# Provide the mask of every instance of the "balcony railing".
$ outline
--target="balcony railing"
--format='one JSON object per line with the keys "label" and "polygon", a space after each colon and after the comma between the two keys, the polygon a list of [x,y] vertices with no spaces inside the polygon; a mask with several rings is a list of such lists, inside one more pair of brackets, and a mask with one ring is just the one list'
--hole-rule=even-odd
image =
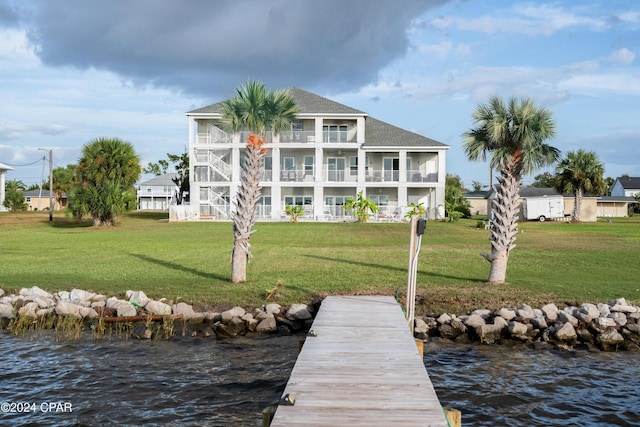
{"label": "balcony railing", "polygon": [[407,182],[426,182],[433,183],[438,181],[438,173],[436,172],[430,173],[426,173],[421,171],[415,170],[408,170],[407,173]]}
{"label": "balcony railing", "polygon": [[[228,134],[218,128],[212,128],[213,130],[197,134],[197,143],[202,145],[207,144],[247,143],[249,135],[253,132],[244,131]],[[272,143],[277,142],[284,143],[314,143],[321,140],[317,138],[315,131],[281,131],[275,137],[272,132],[265,132],[265,143]],[[329,143],[351,143],[357,141],[357,132],[326,131],[321,134],[322,141]]]}
{"label": "balcony railing", "polygon": [[366,178],[366,182],[399,182],[399,170],[381,170],[369,169]]}

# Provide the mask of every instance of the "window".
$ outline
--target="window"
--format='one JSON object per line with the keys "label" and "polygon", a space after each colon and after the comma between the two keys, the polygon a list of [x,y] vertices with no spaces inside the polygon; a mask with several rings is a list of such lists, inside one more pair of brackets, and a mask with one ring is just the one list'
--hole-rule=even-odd
{"label": "window", "polygon": [[348,127],[345,125],[323,125],[323,142],[347,142],[348,138]]}
{"label": "window", "polygon": [[265,170],[272,170],[272,157],[270,156],[266,156],[264,159],[264,166]]}
{"label": "window", "polygon": [[26,202],[29,203],[31,202],[31,197],[26,197]]}
{"label": "window", "polygon": [[378,206],[387,206],[389,198],[388,195],[373,195],[369,198]]}
{"label": "window", "polygon": [[357,156],[350,156],[349,158],[349,162],[350,176],[357,176],[358,167]]}
{"label": "window", "polygon": [[314,157],[312,156],[304,156],[304,174],[307,175],[313,175],[314,173]]}
{"label": "window", "polygon": [[286,171],[294,171],[295,169],[295,158],[293,157],[284,157],[283,162],[284,167],[282,168]]}
{"label": "window", "polygon": [[311,206],[312,204],[312,197],[310,196],[286,196],[284,197],[285,207],[288,203],[288,205],[295,206]]}
{"label": "window", "polygon": [[339,182],[344,181],[345,177],[345,158],[337,158],[329,157],[327,160],[327,169],[328,173],[327,180],[330,181]]}

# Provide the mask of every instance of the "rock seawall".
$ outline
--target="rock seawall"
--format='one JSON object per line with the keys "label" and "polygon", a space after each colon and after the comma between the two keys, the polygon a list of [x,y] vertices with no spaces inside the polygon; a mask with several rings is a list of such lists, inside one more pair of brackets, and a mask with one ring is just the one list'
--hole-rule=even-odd
{"label": "rock seawall", "polygon": [[[287,334],[310,329],[317,305],[295,304],[287,308],[274,303],[248,311],[240,306],[219,312],[213,311],[198,312],[190,305],[183,302],[174,303],[165,299],[155,300],[148,298],[143,291],[126,291],[126,298],[109,297],[77,289],[52,294],[35,286],[21,289],[16,295],[7,295],[0,289],[0,328],[9,328],[19,320],[29,319],[54,328],[56,323],[42,321],[53,318],[74,319],[93,330],[99,325],[104,329],[104,324],[128,324],[131,336],[142,339],[161,337],[182,336],[227,338],[250,333],[274,333]],[[626,350],[640,350],[640,307],[628,304],[623,297],[607,303],[593,304],[587,303],[577,306],[568,306],[560,309],[553,303],[538,309],[525,304],[517,308],[502,308],[496,311],[478,310],[462,315],[448,313],[416,316],[414,332],[417,340],[445,339],[458,342],[503,343],[514,341],[537,347],[596,349],[607,351]]]}
{"label": "rock seawall", "polygon": [[525,304],[517,308],[503,308],[497,311],[483,310],[476,310],[466,315],[446,314],[416,317],[414,330],[416,338],[427,341],[436,337],[443,338],[459,342],[503,343],[509,340],[527,343],[535,347],[598,349],[606,351],[627,350],[640,350],[640,307],[628,304],[623,297],[605,304],[594,304],[586,303],[579,306],[570,306],[560,309],[554,304],[548,304],[538,310]]}
{"label": "rock seawall", "polygon": [[34,324],[46,325],[56,328],[57,322],[47,322],[46,319],[61,318],[77,320],[76,324],[86,324],[90,330],[97,330],[96,325],[101,325],[99,330],[106,330],[105,324],[129,324],[131,336],[138,339],[167,338],[175,335],[226,338],[246,334],[250,332],[288,334],[310,328],[313,318],[313,307],[302,304],[295,304],[287,308],[274,303],[253,310],[249,312],[240,306],[219,312],[212,311],[196,312],[192,306],[183,302],[174,303],[165,299],[155,300],[148,298],[143,291],[127,291],[125,299],[96,294],[82,290],[63,291],[52,294],[36,286],[30,288],[22,288],[17,295],[4,295],[4,291],[0,289],[0,327],[11,329],[19,320],[34,320],[25,324],[29,327]]}

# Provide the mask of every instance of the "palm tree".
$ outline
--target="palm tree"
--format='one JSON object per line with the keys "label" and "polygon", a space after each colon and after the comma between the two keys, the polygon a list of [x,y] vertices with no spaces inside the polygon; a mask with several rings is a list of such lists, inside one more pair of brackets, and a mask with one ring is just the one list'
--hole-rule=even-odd
{"label": "palm tree", "polygon": [[490,229],[491,254],[482,254],[491,264],[488,282],[496,284],[505,283],[509,253],[515,246],[519,208],[518,204],[522,175],[535,173],[538,169],[555,163],[559,157],[559,150],[543,142],[555,135],[555,123],[549,110],[539,107],[530,99],[511,98],[506,106],[500,97],[492,97],[488,104],[481,104],[474,110],[472,117],[477,126],[464,134],[463,148],[468,158],[473,161],[481,160],[485,161],[490,155],[490,167],[497,170],[500,174],[497,180],[496,195],[492,208],[493,225]]}
{"label": "palm tree", "polygon": [[255,216],[256,209],[261,193],[259,182],[262,177],[264,166],[264,157],[266,150],[263,146],[266,131],[276,133],[289,129],[297,113],[297,108],[293,99],[287,90],[279,90],[267,91],[264,84],[256,81],[249,81],[236,91],[236,96],[222,103],[223,119],[226,129],[232,132],[248,131],[253,133],[249,138],[246,150],[246,158],[243,164],[240,184],[236,198],[236,208],[232,216],[234,235],[234,243],[232,251],[232,283],[246,282],[246,269],[247,263],[251,256],[251,250],[249,239],[254,230]]}
{"label": "palm tree", "polygon": [[358,222],[367,222],[370,216],[368,212],[375,213],[378,211],[378,206],[371,200],[363,197],[363,193],[361,190],[357,195],[356,199],[351,198],[351,197],[347,199],[344,206],[345,212],[353,210],[353,213],[356,217]]}
{"label": "palm tree", "polygon": [[73,179],[76,169],[76,165],[68,165],[64,168],[60,167],[54,169],[52,173],[53,177],[53,189],[58,205],[61,205],[62,195],[69,192],[73,184]]}
{"label": "palm tree", "polygon": [[587,192],[593,195],[602,195],[606,190],[606,182],[604,178],[604,169],[603,164],[599,161],[595,152],[588,152],[581,149],[576,152],[569,152],[565,158],[561,160],[556,169],[556,177],[557,181],[556,189],[562,193],[574,193],[574,208],[571,221],[580,222],[581,203],[585,193]]}
{"label": "palm tree", "polygon": [[133,185],[139,178],[141,171],[140,161],[131,144],[118,139],[99,138],[85,145],[76,170],[76,183],[69,195],[69,206],[75,217],[80,218],[87,214],[91,215],[95,225],[113,225],[118,214],[135,207],[135,190]]}

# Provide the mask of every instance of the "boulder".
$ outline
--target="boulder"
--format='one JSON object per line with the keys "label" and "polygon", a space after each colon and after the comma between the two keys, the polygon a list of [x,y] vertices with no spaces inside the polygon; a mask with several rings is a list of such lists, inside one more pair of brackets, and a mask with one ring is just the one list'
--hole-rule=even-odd
{"label": "boulder", "polygon": [[217,337],[222,338],[230,338],[244,333],[246,329],[245,323],[238,317],[232,317],[228,323],[218,322],[213,325],[213,330]]}
{"label": "boulder", "polygon": [[541,310],[544,314],[548,320],[555,321],[558,317],[558,308],[555,304],[551,303],[547,304],[541,308]]}
{"label": "boulder", "polygon": [[245,313],[245,310],[241,307],[233,307],[233,308],[225,311],[221,313],[221,319],[222,323],[226,324],[230,322],[233,318],[238,318],[242,317]]}
{"label": "boulder", "polygon": [[267,317],[261,320],[256,327],[255,331],[262,333],[273,332],[277,330],[277,325],[275,317],[273,314],[268,314]]}
{"label": "boulder", "polygon": [[617,349],[618,345],[624,341],[624,337],[621,334],[614,330],[604,332],[596,337],[596,341],[605,351],[611,349]]}
{"label": "boulder", "polygon": [[186,319],[190,319],[195,317],[196,316],[196,312],[194,311],[192,306],[183,302],[178,302],[180,303],[175,304],[171,307],[173,314],[177,315],[181,315]]}
{"label": "boulder", "polygon": [[39,308],[37,303],[33,302],[28,302],[22,306],[18,309],[18,315],[21,316],[26,316],[34,318],[38,317],[36,312]]}
{"label": "boulder", "polygon": [[255,319],[253,315],[249,313],[247,313],[240,319],[245,322],[246,326],[246,327],[249,331],[254,332],[259,322]]}
{"label": "boulder", "polygon": [[576,319],[573,315],[568,312],[563,310],[563,311],[558,312],[558,320],[559,320],[564,323],[568,323],[572,325],[574,327],[578,325],[578,319]]}
{"label": "boulder", "polygon": [[519,338],[526,337],[527,333],[528,330],[526,325],[520,322],[516,321],[510,321],[508,327],[509,332],[512,338]]}
{"label": "boulder", "polygon": [[610,317],[614,320],[617,325],[624,326],[628,321],[627,317],[624,313],[620,312],[614,312],[610,314]]}
{"label": "boulder", "polygon": [[43,290],[37,286],[33,286],[32,288],[22,288],[19,292],[20,295],[27,296],[35,297],[36,296],[41,296],[41,297],[53,299],[53,295],[48,292]]}
{"label": "boulder", "polygon": [[144,307],[147,312],[157,315],[169,315],[172,313],[171,306],[162,302],[158,301],[150,300]]}
{"label": "boulder", "polygon": [[137,315],[136,307],[131,304],[125,301],[121,301],[121,303],[116,307],[116,312],[118,317],[122,317],[135,316]]}
{"label": "boulder", "polygon": [[140,339],[149,340],[152,338],[153,334],[151,330],[145,326],[143,325],[144,326],[139,326],[134,328],[132,332],[132,336],[135,338]]}
{"label": "boulder", "polygon": [[429,329],[429,328],[425,321],[419,318],[415,318],[414,325],[414,333],[427,333]]}
{"label": "boulder", "polygon": [[126,292],[126,296],[129,302],[131,302],[143,307],[147,305],[150,300],[143,291],[135,291],[129,290]]}
{"label": "boulder", "polygon": [[517,313],[518,317],[520,317],[524,319],[531,319],[535,317],[535,314],[531,306],[530,306],[526,304],[522,304],[520,308],[517,309]]}
{"label": "boulder", "polygon": [[504,325],[498,324],[483,324],[476,328],[481,342],[487,344],[492,344],[496,342],[496,341],[500,341],[502,337],[502,333],[504,329]]}
{"label": "boulder", "polygon": [[533,328],[543,330],[547,328],[548,326],[547,324],[544,316],[537,315],[532,319],[531,320],[531,324]]}
{"label": "boulder", "polygon": [[84,290],[77,289],[73,289],[70,293],[70,301],[75,304],[87,307],[91,306],[91,300],[95,294]]}
{"label": "boulder", "polygon": [[56,304],[53,298],[48,298],[40,296],[33,296],[35,297],[31,297],[31,301],[37,303],[39,308],[50,308],[55,306]]}
{"label": "boulder", "polygon": [[292,320],[304,320],[311,319],[312,316],[308,309],[308,306],[304,304],[294,304],[287,310],[286,315],[287,319]]}
{"label": "boulder", "polygon": [[13,310],[13,306],[9,304],[7,304],[3,302],[4,303],[0,303],[0,318],[12,318],[14,317]]}
{"label": "boulder", "polygon": [[577,340],[577,335],[574,326],[570,323],[567,322],[558,329],[556,330],[555,335],[558,340],[573,343]]}
{"label": "boulder", "polygon": [[440,324],[444,324],[451,321],[452,318],[446,313],[444,313],[437,318],[437,322]]}
{"label": "boulder", "polygon": [[275,315],[280,313],[281,307],[279,304],[275,303],[271,303],[266,305],[264,310],[266,313]]}
{"label": "boulder", "polygon": [[485,319],[482,317],[478,315],[471,315],[467,317],[467,318],[463,323],[469,328],[478,328],[486,324]]}
{"label": "boulder", "polygon": [[616,326],[616,322],[613,318],[607,317],[600,317],[596,319],[595,319],[594,323],[599,326],[602,327],[614,327]]}
{"label": "boulder", "polygon": [[5,292],[4,290],[0,288],[0,297],[1,297],[3,296]]}
{"label": "boulder", "polygon": [[99,315],[93,308],[89,307],[79,306],[79,310],[78,311],[80,316],[85,319],[95,319],[99,317]]}
{"label": "boulder", "polygon": [[448,339],[455,339],[463,335],[467,332],[467,328],[460,320],[454,319],[456,320],[452,320],[447,324],[443,324],[438,327],[438,330],[441,336]]}
{"label": "boulder", "polygon": [[609,317],[607,316],[611,313],[610,308],[610,306],[607,304],[600,303],[596,305],[600,313],[600,316],[598,317]]}
{"label": "boulder", "polygon": [[481,317],[486,320],[488,320],[489,319],[491,315],[491,311],[484,309],[476,309],[478,310],[474,310],[471,314],[473,315],[477,315]]}
{"label": "boulder", "polygon": [[71,302],[60,302],[55,308],[55,313],[61,316],[69,316],[78,318],[82,318],[79,311],[80,306]]}
{"label": "boulder", "polygon": [[511,308],[501,308],[496,314],[506,320],[509,321],[516,317],[517,315],[515,309]]}

